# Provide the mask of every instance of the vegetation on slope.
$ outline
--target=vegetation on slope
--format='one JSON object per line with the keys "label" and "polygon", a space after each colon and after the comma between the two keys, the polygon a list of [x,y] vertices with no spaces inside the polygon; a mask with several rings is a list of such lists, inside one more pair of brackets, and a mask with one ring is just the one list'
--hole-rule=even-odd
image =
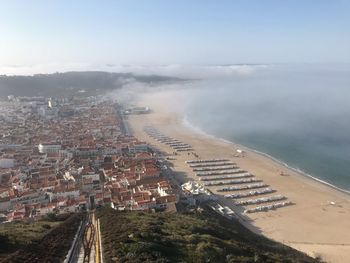
{"label": "vegetation on slope", "polygon": [[24,247],[33,241],[39,240],[45,235],[52,229],[61,223],[56,221],[42,220],[43,221],[32,222],[34,223],[24,222],[15,222],[0,224],[0,258],[2,258],[10,253],[14,252],[20,248]]}
{"label": "vegetation on slope", "polygon": [[75,214],[66,219],[62,222],[47,220],[27,224],[22,222],[5,224],[1,225],[2,239],[4,240],[0,240],[3,256],[15,250],[15,252],[5,257],[0,258],[0,262],[13,263],[58,262],[62,262],[67,254],[79,225],[81,221],[81,214]]}
{"label": "vegetation on slope", "polygon": [[6,223],[0,224],[0,259],[3,258],[9,254],[14,252],[21,248],[23,248],[32,242],[37,241],[41,239],[53,229],[67,219],[69,215],[65,215],[57,216],[54,214],[48,214],[48,216],[38,221],[31,222],[23,221],[17,221]]}
{"label": "vegetation on slope", "polygon": [[105,262],[180,262],[311,262],[317,261],[291,248],[252,233],[236,221],[231,221],[216,214],[207,208],[202,213],[190,214],[178,214],[131,212],[119,212],[106,207],[97,213],[101,223],[102,244]]}

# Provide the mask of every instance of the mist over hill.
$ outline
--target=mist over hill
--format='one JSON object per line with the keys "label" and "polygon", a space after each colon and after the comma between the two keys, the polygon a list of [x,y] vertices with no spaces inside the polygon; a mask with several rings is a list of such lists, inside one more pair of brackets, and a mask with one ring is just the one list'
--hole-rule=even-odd
{"label": "mist over hill", "polygon": [[156,86],[162,84],[174,83],[184,81],[183,79],[173,77],[154,75],[139,75],[131,73],[113,73],[98,71],[85,71],[83,72],[71,72],[48,74],[38,74],[31,76],[8,76],[4,75],[0,76],[0,97],[4,98],[10,95],[19,96],[44,96],[48,97],[87,96],[91,96],[105,93],[117,89],[119,89],[130,83],[136,83],[151,86]]}

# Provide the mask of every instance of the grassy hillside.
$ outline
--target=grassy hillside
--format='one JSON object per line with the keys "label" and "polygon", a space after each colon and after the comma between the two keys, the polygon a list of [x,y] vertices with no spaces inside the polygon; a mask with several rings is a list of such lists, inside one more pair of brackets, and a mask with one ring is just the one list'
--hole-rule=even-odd
{"label": "grassy hillside", "polygon": [[22,221],[7,223],[0,224],[0,259],[17,250],[23,248],[31,242],[39,240],[45,236],[48,232],[58,226],[64,220],[56,220],[47,218],[42,220],[30,223],[28,222],[20,222]]}
{"label": "grassy hillside", "polygon": [[293,249],[252,233],[237,222],[228,220],[207,209],[200,213],[186,215],[182,214],[168,214],[160,213],[154,214],[139,212],[118,212],[111,209],[105,208],[98,212],[101,224],[102,243],[104,251],[105,263],[113,262],[219,262],[313,262],[317,261]]}
{"label": "grassy hillside", "polygon": [[78,214],[75,214],[68,217],[66,216],[57,220],[45,220],[32,223],[17,222],[0,225],[0,249],[1,253],[0,262],[7,263],[23,263],[62,262],[70,247],[76,232],[81,221],[82,215]]}

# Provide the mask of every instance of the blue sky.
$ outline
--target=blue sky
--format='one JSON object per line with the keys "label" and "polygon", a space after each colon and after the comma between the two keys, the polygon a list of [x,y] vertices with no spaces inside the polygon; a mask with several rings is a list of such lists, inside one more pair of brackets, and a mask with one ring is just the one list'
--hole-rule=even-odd
{"label": "blue sky", "polygon": [[213,1],[205,0],[96,0],[1,0],[0,17],[0,64],[7,65],[58,63],[165,64],[216,64],[253,63],[350,63],[350,1],[332,0],[220,0]]}

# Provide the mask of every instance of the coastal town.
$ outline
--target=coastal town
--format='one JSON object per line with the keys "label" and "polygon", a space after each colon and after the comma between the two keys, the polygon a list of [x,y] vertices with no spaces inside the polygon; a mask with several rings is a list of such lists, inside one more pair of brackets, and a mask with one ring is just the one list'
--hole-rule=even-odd
{"label": "coastal town", "polygon": [[[289,220],[299,220],[298,213],[321,213],[326,218],[345,214],[347,203],[340,197],[326,193],[326,202],[320,205],[317,199],[310,197],[306,202],[304,195],[310,191],[318,195],[324,192],[313,185],[305,187],[308,179],[296,176],[293,172],[266,160],[249,150],[234,147],[230,144],[194,133],[178,123],[176,114],[165,112],[151,101],[141,101],[137,107],[122,107],[118,102],[104,96],[79,96],[71,98],[23,97],[10,96],[0,102],[0,223],[26,223],[35,222],[55,216],[75,215],[72,236],[68,238],[70,245],[64,253],[65,262],[102,262],[102,242],[107,234],[100,230],[100,222],[96,212],[109,206],[114,211],[134,211],[151,213],[199,212],[204,208],[233,222],[238,222],[254,232],[259,233],[253,228],[258,225],[266,229],[273,223],[282,227],[287,234],[294,237],[298,241],[281,239],[272,230],[270,237],[313,255],[301,242],[307,239],[307,233],[298,234],[289,227]],[[338,232],[330,226],[327,230],[330,234]],[[312,209],[307,208],[312,204]]]}
{"label": "coastal town", "polygon": [[[81,97],[56,99],[41,97],[19,97],[9,96],[7,101],[1,103],[0,177],[0,222],[7,222],[38,219],[49,214],[59,214],[90,211],[106,205],[118,210],[135,210],[175,212],[184,206],[192,208],[204,200],[218,213],[228,218],[246,219],[242,214],[249,213],[264,212],[293,204],[285,195],[279,194],[266,183],[227,158],[201,159],[192,145],[164,134],[151,125],[144,126],[143,132],[152,140],[167,147],[162,153],[158,147],[133,136],[127,120],[128,115],[150,114],[150,107],[123,108],[116,102],[104,97]],[[176,180],[169,165],[178,155],[183,155],[190,170],[188,174],[194,176],[190,181]],[[242,158],[244,153],[239,149]]]}
{"label": "coastal town", "polygon": [[99,97],[53,99],[41,97],[19,97],[9,96],[7,101],[1,101],[0,122],[0,222],[7,222],[23,220],[35,220],[49,214],[60,214],[91,210],[107,204],[117,210],[133,210],[176,211],[176,204],[178,197],[162,171],[164,167],[154,151],[147,143],[140,141],[127,133],[123,120],[120,107],[113,101]]}
{"label": "coastal town", "polygon": [[[18,97],[10,96],[1,104],[0,129],[0,222],[25,221],[33,221],[38,220],[50,214],[58,215],[79,212],[87,212],[103,206],[108,206],[120,211],[132,210],[176,212],[178,209],[193,208],[202,201],[209,201],[211,207],[220,214],[228,218],[237,218],[236,213],[228,206],[219,204],[211,185],[245,184],[246,188],[232,189],[223,188],[219,191],[249,190],[254,188],[271,189],[244,171],[239,169],[228,160],[201,160],[191,145],[163,135],[151,126],[145,126],[145,133],[171,148],[173,152],[164,152],[144,141],[139,140],[131,134],[126,118],[131,114],[148,114],[151,110],[147,107],[123,108],[114,101],[102,97],[84,97],[56,99],[41,97]],[[169,165],[172,159],[181,154],[196,158],[188,163],[199,179],[186,182],[175,180]],[[276,207],[261,207],[261,211],[273,209],[290,203],[277,203]],[[278,198],[271,200],[257,200],[261,203],[284,200],[283,196]],[[246,196],[252,196],[265,193],[254,192]]]}

